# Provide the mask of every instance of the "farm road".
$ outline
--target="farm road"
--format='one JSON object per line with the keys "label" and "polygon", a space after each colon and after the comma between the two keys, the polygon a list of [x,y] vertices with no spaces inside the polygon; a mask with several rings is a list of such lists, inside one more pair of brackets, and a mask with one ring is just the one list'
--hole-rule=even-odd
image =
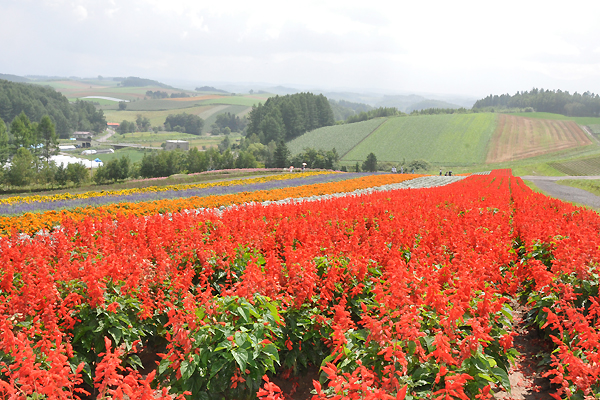
{"label": "farm road", "polygon": [[566,201],[580,204],[595,208],[600,208],[600,197],[593,194],[585,190],[557,184],[557,180],[570,179],[600,179],[600,176],[563,176],[559,177],[539,176],[521,176],[522,179],[532,181],[535,185],[549,196]]}

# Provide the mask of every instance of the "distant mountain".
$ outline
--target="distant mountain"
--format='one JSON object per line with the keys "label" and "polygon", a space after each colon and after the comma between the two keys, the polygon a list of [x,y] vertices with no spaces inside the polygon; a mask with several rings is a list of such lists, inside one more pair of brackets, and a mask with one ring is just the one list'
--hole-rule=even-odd
{"label": "distant mountain", "polygon": [[428,100],[424,97],[419,95],[410,94],[412,95],[386,95],[374,106],[379,107],[394,107],[401,111],[406,112],[407,109],[413,105]]}
{"label": "distant mountain", "polygon": [[211,92],[228,94],[229,92],[209,86],[203,86],[201,87],[197,87],[196,86],[195,91],[204,92]]}
{"label": "distant mountain", "polygon": [[175,89],[168,85],[159,82],[154,80],[136,77],[127,77],[121,81],[121,86],[128,87],[143,87],[148,86],[159,87],[169,89]]}
{"label": "distant mountain", "polygon": [[260,89],[264,92],[279,95],[284,95],[300,93],[301,91],[297,89],[285,87],[283,86],[278,86],[274,87],[269,87]]}
{"label": "distant mountain", "polygon": [[321,93],[331,100],[342,101],[346,101],[354,103],[359,103],[366,104],[370,106],[375,106],[376,103],[381,100],[382,95],[376,94],[363,93],[343,92],[328,92],[315,90],[314,93]]}
{"label": "distant mountain", "polygon": [[434,108],[443,109],[457,109],[462,107],[462,106],[438,100],[431,100],[427,100],[421,101],[417,103],[413,104],[406,108],[405,113],[411,113],[412,111],[419,110]]}
{"label": "distant mountain", "polygon": [[23,77],[15,75],[8,74],[4,74],[0,73],[0,79],[1,79],[13,82],[25,83],[30,82],[30,79]]}

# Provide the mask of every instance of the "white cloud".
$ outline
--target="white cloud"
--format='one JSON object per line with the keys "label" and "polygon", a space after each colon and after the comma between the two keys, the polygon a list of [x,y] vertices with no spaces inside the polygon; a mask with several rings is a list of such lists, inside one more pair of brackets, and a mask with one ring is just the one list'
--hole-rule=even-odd
{"label": "white cloud", "polygon": [[77,5],[74,9],[74,13],[78,20],[81,21],[85,20],[88,16],[88,12],[86,8],[85,7],[81,5]]}
{"label": "white cloud", "polygon": [[[591,91],[600,92],[599,68],[600,52],[596,38],[600,36],[600,2],[571,0],[568,5],[538,0],[507,0],[501,5],[469,0],[420,2],[376,0],[308,0],[301,2],[283,2],[279,0],[224,0],[211,2],[192,0],[0,0],[0,41],[3,51],[0,70],[20,74],[104,75],[146,75],[151,78],[174,77],[182,79],[268,81],[322,85],[381,87],[397,90],[425,90],[443,92],[460,89],[460,93],[525,90],[535,85],[575,91],[560,85],[588,85]],[[33,54],[44,54],[45,64],[39,64]],[[85,21],[87,30],[81,31],[81,21]],[[104,59],[110,53],[110,62]]]}

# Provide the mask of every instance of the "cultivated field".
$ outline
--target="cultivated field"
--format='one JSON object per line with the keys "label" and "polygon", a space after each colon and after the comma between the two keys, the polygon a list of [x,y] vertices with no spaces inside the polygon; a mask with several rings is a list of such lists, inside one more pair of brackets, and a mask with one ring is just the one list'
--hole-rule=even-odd
{"label": "cultivated field", "polygon": [[592,144],[591,138],[572,120],[552,120],[533,118],[527,118],[513,115],[499,114],[498,119],[498,125],[491,141],[486,162],[491,163],[523,159],[543,154]]}
{"label": "cultivated field", "polygon": [[328,151],[335,148],[340,157],[344,155],[357,145],[381,125],[387,119],[383,118],[380,118],[367,121],[344,125],[337,125],[320,128],[305,134],[291,141],[287,145],[292,155],[295,155],[301,152],[306,148],[311,148]]}
{"label": "cultivated field", "polygon": [[595,125],[600,124],[600,118],[596,117],[574,117],[551,113],[536,112],[534,113],[511,113],[507,115],[510,115],[536,119],[559,120],[566,120],[575,122],[579,125],[584,126]]}
{"label": "cultivated field", "polygon": [[422,159],[434,164],[451,165],[470,165],[482,163],[485,159],[488,144],[496,124],[496,114],[488,113],[473,114],[435,115],[390,118],[375,131],[346,154],[341,160],[346,164],[351,164],[364,161],[369,153],[373,152],[377,157],[378,161],[391,162],[398,162]]}
{"label": "cultivated field", "polygon": [[551,166],[560,171],[566,175],[580,176],[591,175],[600,175],[600,157],[589,158],[576,160],[552,163]]}

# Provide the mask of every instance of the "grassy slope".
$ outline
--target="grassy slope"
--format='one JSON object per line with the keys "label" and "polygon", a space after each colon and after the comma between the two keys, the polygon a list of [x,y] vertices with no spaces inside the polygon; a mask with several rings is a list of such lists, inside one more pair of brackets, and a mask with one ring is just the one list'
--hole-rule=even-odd
{"label": "grassy slope", "polygon": [[342,160],[349,164],[359,161],[363,161],[370,152],[374,152],[379,161],[398,162],[422,159],[434,164],[451,166],[480,164],[484,162],[489,141],[496,126],[496,114],[488,113],[472,114],[436,115],[391,118],[383,124],[371,135],[348,153]]}
{"label": "grassy slope", "polygon": [[561,180],[557,181],[557,183],[562,185],[569,186],[582,189],[587,191],[597,196],[600,196],[600,180],[588,180],[584,179],[580,180],[572,179]]}
{"label": "grassy slope", "polygon": [[291,141],[287,145],[292,155],[302,152],[304,148],[312,148],[325,150],[327,151],[335,148],[338,154],[342,156],[348,152],[362,140],[370,134],[386,120],[385,118],[379,118],[366,121],[350,124],[332,126],[320,128],[305,134]]}

